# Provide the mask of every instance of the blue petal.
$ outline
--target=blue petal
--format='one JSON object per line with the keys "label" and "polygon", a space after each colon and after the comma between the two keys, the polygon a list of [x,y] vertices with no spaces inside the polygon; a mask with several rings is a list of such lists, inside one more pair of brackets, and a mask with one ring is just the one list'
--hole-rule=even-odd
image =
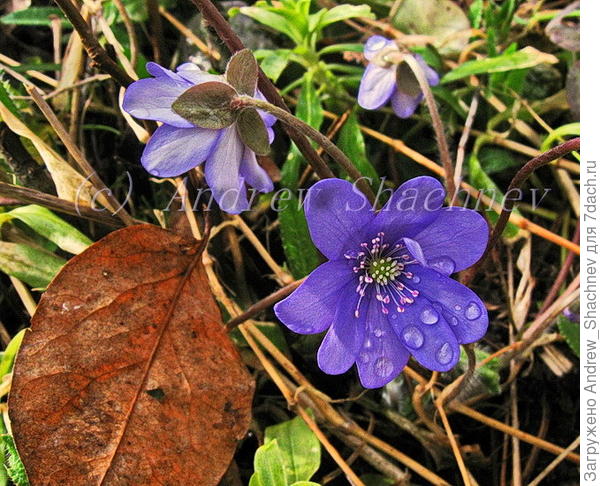
{"label": "blue petal", "polygon": [[201,128],[177,128],[167,125],[161,125],[154,133],[145,148],[140,162],[148,172],[155,176],[162,177],[170,177],[182,174],[202,163],[210,154],[220,131]]}
{"label": "blue petal", "polygon": [[240,168],[240,172],[245,181],[252,187],[262,192],[269,192],[273,190],[273,183],[266,172],[257,162],[255,153],[249,148],[245,147],[243,156]]}
{"label": "blue petal", "polygon": [[390,313],[389,320],[396,334],[405,347],[421,365],[431,370],[443,372],[452,369],[458,361],[460,356],[460,349],[455,335],[441,313],[423,296],[419,295],[412,304],[405,306],[404,312],[399,313],[394,311]]}
{"label": "blue petal", "polygon": [[358,98],[358,104],[365,109],[377,109],[384,105],[392,95],[396,86],[396,80],[395,69],[391,68],[384,68],[370,63],[365,70],[359,87]]}
{"label": "blue petal", "polygon": [[361,192],[350,182],[338,179],[324,179],[310,188],[305,205],[305,210],[308,224],[312,239],[319,250],[328,258],[333,260],[342,258],[345,252],[351,250],[358,250],[363,237],[361,229],[372,220],[373,216],[371,205]]}
{"label": "blue petal", "polygon": [[319,348],[317,356],[319,367],[326,373],[334,375],[341,374],[347,371],[354,363],[364,340],[366,312],[355,317],[356,304],[359,296],[356,292],[356,282],[352,282],[338,292],[339,296],[336,313],[331,326]]}
{"label": "blue petal", "polygon": [[195,126],[171,110],[172,105],[181,94],[191,87],[189,84],[183,81],[177,81],[165,75],[157,78],[146,78],[132,83],[126,90],[123,102],[123,109],[131,115],[139,119],[156,120],[178,128],[191,128]]}
{"label": "blue petal", "polygon": [[407,118],[411,116],[416,110],[419,104],[423,98],[423,95],[421,94],[415,97],[411,97],[411,96],[403,92],[396,90],[391,98],[391,104],[394,111],[397,116],[401,118]]}
{"label": "blue petal", "polygon": [[340,291],[355,278],[350,265],[345,260],[336,262],[326,262],[313,271],[301,285],[289,296],[274,306],[275,314],[281,322],[294,332],[302,334],[313,334],[322,332],[330,326],[334,319],[338,302],[351,298]]}
{"label": "blue petal", "polygon": [[435,86],[439,84],[440,79],[438,73],[433,69],[427,65],[423,58],[419,55],[415,55],[415,57],[424,72],[428,82],[431,86]]}
{"label": "blue petal", "polygon": [[147,72],[156,78],[168,78],[174,81],[179,82],[185,82],[185,80],[172,71],[154,62],[148,62],[146,65]]}
{"label": "blue petal", "polygon": [[366,42],[364,46],[364,55],[367,60],[372,60],[379,51],[393,43],[394,41],[379,35],[374,35],[369,38]]}
{"label": "blue petal", "polygon": [[431,177],[423,176],[411,179],[400,186],[392,195],[384,207],[377,215],[369,227],[372,235],[380,231],[384,232],[386,241],[394,243],[405,237],[412,238],[430,224],[437,219],[439,213],[445,197],[445,191],[440,182]]}
{"label": "blue petal", "polygon": [[414,274],[413,281],[418,279],[419,283],[414,285],[420,293],[416,301],[426,298],[442,315],[459,342],[463,344],[475,342],[484,336],[488,327],[488,313],[481,299],[471,290],[458,282],[443,275],[429,268],[425,268],[415,264],[410,270]]}
{"label": "blue petal", "polygon": [[197,85],[205,82],[214,81],[224,82],[224,77],[219,75],[208,73],[202,70],[196,65],[192,63],[184,63],[177,67],[177,75],[184,79],[192,85]]}
{"label": "blue petal", "polygon": [[384,386],[395,378],[405,366],[410,356],[409,352],[402,344],[390,324],[389,316],[382,312],[380,302],[373,296],[368,304],[367,317],[367,325],[363,345],[356,361],[360,380],[364,388],[376,388]]}
{"label": "blue petal", "polygon": [[[277,118],[273,115],[262,110],[258,110],[259,113],[265,123],[266,127],[269,128],[277,121]],[[257,90],[255,93],[255,98],[256,98],[263,101],[268,101],[261,91]],[[272,140],[270,140],[271,144]]]}
{"label": "blue petal", "polygon": [[458,207],[449,207],[441,210],[436,220],[424,228],[413,239],[418,242],[423,252],[428,265],[446,275],[463,270],[477,262],[482,255],[487,245],[489,236],[489,229],[486,220],[477,212],[469,209]]}
{"label": "blue petal", "polygon": [[221,130],[219,130],[220,134],[211,153],[207,159],[205,167],[205,175],[206,181],[212,191],[212,195],[222,210],[232,214],[237,214],[248,209],[248,200],[243,179],[240,175],[240,167],[245,147],[238,135],[235,124]]}

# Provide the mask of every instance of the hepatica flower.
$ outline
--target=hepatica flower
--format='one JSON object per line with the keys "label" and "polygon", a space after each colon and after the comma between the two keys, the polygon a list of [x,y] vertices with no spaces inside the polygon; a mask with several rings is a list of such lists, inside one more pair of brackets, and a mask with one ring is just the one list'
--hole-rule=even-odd
{"label": "hepatica flower", "polygon": [[[412,115],[423,98],[423,93],[413,72],[406,62],[401,61],[403,56],[413,55],[409,53],[403,54],[393,40],[389,40],[381,36],[372,36],[367,41],[364,48],[364,54],[369,63],[365,71],[360,84],[358,96],[358,104],[365,109],[377,109],[384,105],[391,100],[391,105],[395,113],[402,118],[406,118]],[[430,85],[434,86],[439,83],[439,75],[425,63],[422,57],[418,55],[414,55],[422,69]]]}
{"label": "hepatica flower", "polygon": [[483,302],[473,291],[450,278],[450,274],[467,268],[481,257],[488,241],[488,227],[484,218],[475,211],[456,207],[442,208],[445,192],[440,183],[431,177],[416,177],[398,188],[380,213],[374,212],[366,199],[349,182],[337,179],[322,180],[311,188],[305,209],[311,237],[318,248],[330,260],[314,270],[292,294],[275,306],[276,316],[292,331],[303,334],[319,333],[328,329],[317,353],[318,366],[328,374],[344,374],[355,362],[361,383],[368,388],[382,387],[396,377],[412,355],[422,366],[435,371],[448,371],[458,362],[460,354],[459,344],[475,342],[484,336],[488,325],[488,316]]}
{"label": "hepatica flower", "polygon": [[123,109],[137,118],[161,121],[162,125],[155,131],[145,148],[141,161],[146,170],[156,177],[170,177],[180,175],[204,162],[206,181],[220,207],[229,213],[238,213],[248,208],[246,183],[264,193],[273,190],[273,183],[257,162],[256,154],[267,154],[274,135],[271,127],[276,120],[273,116],[250,109],[234,115],[229,109],[229,100],[238,93],[262,98],[256,87],[258,73],[255,59],[249,51],[245,50],[233,55],[224,77],[203,72],[194,64],[188,63],[180,65],[174,73],[154,63],[147,63],[147,70],[153,77],[134,82],[127,88],[123,103]]}

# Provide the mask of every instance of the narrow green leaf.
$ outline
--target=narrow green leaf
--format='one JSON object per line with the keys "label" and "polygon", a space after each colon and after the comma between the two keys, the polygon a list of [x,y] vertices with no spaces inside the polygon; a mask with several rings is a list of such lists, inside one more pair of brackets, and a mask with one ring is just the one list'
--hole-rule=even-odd
{"label": "narrow green leaf", "polygon": [[349,116],[347,120],[342,127],[339,133],[337,140],[338,147],[343,151],[354,164],[362,175],[371,179],[371,183],[374,184],[378,181],[378,174],[367,157],[364,137],[360,129],[358,118],[354,110]]}
{"label": "narrow green leaf", "polygon": [[249,486],[287,486],[283,465],[283,457],[278,445],[277,440],[272,440],[257,449],[254,459],[254,466],[255,470],[249,482]]}
{"label": "narrow green leaf", "polygon": [[340,44],[335,44],[327,46],[320,50],[317,54],[320,56],[333,53],[344,52],[363,52],[364,48],[364,45],[359,43],[344,43]]}
{"label": "narrow green leaf", "polygon": [[[0,102],[16,117],[20,119],[20,112],[18,108],[17,108],[9,94],[4,85],[4,81],[0,79]],[[0,68],[0,74],[3,72]],[[0,119],[1,121],[1,116]]]}
{"label": "narrow green leaf", "polygon": [[243,7],[239,8],[239,13],[247,16],[269,27],[282,33],[298,44],[302,44],[303,36],[294,23],[285,18],[284,16],[278,13],[271,12],[265,9],[254,6],[249,7]]}
{"label": "narrow green leaf", "polygon": [[63,250],[73,254],[79,254],[92,244],[92,241],[71,225],[47,209],[43,207],[35,205],[27,205],[11,210],[7,214],[23,222],[37,233],[54,243]]}
{"label": "narrow green leaf", "polygon": [[19,349],[24,336],[28,329],[23,329],[17,333],[11,340],[4,351],[0,360],[0,381],[7,374],[11,372],[15,357]]}
{"label": "narrow green leaf", "polygon": [[557,322],[560,333],[565,339],[567,343],[577,357],[580,357],[580,323],[573,322],[563,315],[560,315]]}
{"label": "narrow green leaf", "polygon": [[68,27],[71,25],[59,8],[55,7],[30,7],[22,10],[17,10],[1,17],[0,18],[0,22],[5,24],[14,25],[41,26],[51,26],[51,17],[60,17],[63,27]]}
{"label": "narrow green leaf", "polygon": [[286,199],[281,198],[278,202],[278,207],[281,239],[286,259],[291,271],[295,278],[301,278],[307,275],[318,266],[320,262],[318,253],[311,239],[303,208],[301,207],[298,199],[290,192],[286,192]]}
{"label": "narrow green leaf", "polygon": [[300,481],[308,481],[314,474],[320,466],[321,458],[320,442],[301,417],[295,417],[294,419],[272,426],[266,428],[265,433],[265,442],[268,443],[276,441],[282,454],[284,469],[288,484]]}
{"label": "narrow green leaf", "polygon": [[565,137],[576,136],[580,135],[580,122],[576,122],[560,126],[549,133],[542,143],[540,149],[543,153],[548,150],[553,146],[554,142],[559,141]]}
{"label": "narrow green leaf", "polygon": [[37,288],[46,288],[50,282],[66,262],[65,260],[53,254],[32,248],[26,245],[0,241],[0,270],[9,275],[19,279],[31,286]]}
{"label": "narrow green leaf", "polygon": [[511,71],[512,70],[529,68],[542,63],[555,63],[559,61],[555,56],[540,51],[531,46],[527,46],[519,51],[490,58],[486,58],[478,60],[468,61],[460,65],[445,75],[440,82],[447,83],[473,75]]}
{"label": "narrow green leaf", "polygon": [[261,59],[260,65],[265,74],[273,81],[276,82],[288,64],[290,59],[291,53],[290,49],[279,49],[275,50],[263,50],[264,54],[260,58],[258,52],[255,53],[256,57]]}
{"label": "narrow green leaf", "polygon": [[343,4],[327,10],[321,18],[319,23],[313,30],[321,29],[333,23],[349,19],[358,17],[371,18],[375,17],[368,5],[353,5]]}

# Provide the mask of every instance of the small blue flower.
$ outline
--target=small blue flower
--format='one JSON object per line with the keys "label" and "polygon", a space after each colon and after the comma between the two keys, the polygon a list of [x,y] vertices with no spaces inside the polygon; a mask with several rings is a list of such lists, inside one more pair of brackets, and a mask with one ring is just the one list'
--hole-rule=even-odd
{"label": "small blue flower", "polygon": [[[400,54],[399,49],[393,40],[389,40],[381,36],[372,36],[367,41],[364,47],[364,54],[369,63],[365,71],[360,84],[358,96],[358,102],[361,107],[372,110],[377,109],[384,105],[390,100],[394,111],[400,118],[407,118],[412,115],[423,98],[423,95],[415,84],[414,75],[405,63],[397,64],[386,60],[386,54]],[[439,75],[425,63],[422,57],[418,55],[414,55],[423,70],[430,85],[435,87],[439,82]],[[398,84],[398,69],[402,69],[400,80]],[[403,77],[407,83],[401,82]]]}
{"label": "small blue flower", "polygon": [[[147,64],[147,71],[154,77],[142,79],[133,83],[127,88],[123,103],[123,109],[136,118],[159,121],[163,123],[154,133],[145,148],[141,161],[145,169],[154,176],[163,177],[177,176],[205,162],[205,177],[216,201],[223,210],[235,214],[248,209],[246,183],[262,192],[270,192],[274,184],[257,162],[256,154],[242,142],[235,125],[216,130],[198,127],[173,111],[172,106],[179,96],[193,86],[211,81],[226,82],[223,76],[205,73],[192,63],[181,64],[174,73],[153,62]],[[272,125],[277,121],[272,115],[260,113],[269,134],[269,144],[273,139]],[[263,99],[261,93],[257,91],[256,97]]]}
{"label": "small blue flower", "polygon": [[338,179],[325,179],[311,187],[305,208],[309,229],[314,243],[329,261],[316,268],[293,293],[275,306],[276,316],[292,331],[303,334],[320,333],[328,329],[317,355],[319,367],[328,374],[344,374],[355,362],[362,385],[372,389],[383,386],[399,375],[411,355],[423,366],[431,370],[448,371],[457,364],[460,354],[459,344],[472,343],[482,338],[487,330],[488,316],[484,304],[474,292],[449,277],[453,273],[469,267],[481,257],[488,242],[488,226],[484,218],[475,211],[457,207],[442,208],[445,192],[440,183],[431,177],[416,177],[398,188],[380,213],[374,212],[365,197],[349,182]]}

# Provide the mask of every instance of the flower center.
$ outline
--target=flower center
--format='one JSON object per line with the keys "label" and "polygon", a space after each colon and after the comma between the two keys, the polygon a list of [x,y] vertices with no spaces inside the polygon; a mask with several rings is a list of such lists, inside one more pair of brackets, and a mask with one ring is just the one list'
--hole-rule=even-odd
{"label": "flower center", "polygon": [[410,255],[406,247],[400,243],[394,245],[384,242],[384,232],[379,232],[376,237],[367,242],[361,243],[359,252],[349,252],[344,255],[347,259],[356,261],[353,271],[359,276],[356,291],[359,296],[354,316],[359,317],[361,303],[369,288],[373,288],[375,297],[381,303],[381,311],[384,315],[389,313],[389,307],[393,306],[397,312],[403,312],[406,306],[411,304],[418,295],[418,291],[410,288],[411,280],[416,283],[413,273],[407,270],[408,266],[417,264],[416,260]]}

